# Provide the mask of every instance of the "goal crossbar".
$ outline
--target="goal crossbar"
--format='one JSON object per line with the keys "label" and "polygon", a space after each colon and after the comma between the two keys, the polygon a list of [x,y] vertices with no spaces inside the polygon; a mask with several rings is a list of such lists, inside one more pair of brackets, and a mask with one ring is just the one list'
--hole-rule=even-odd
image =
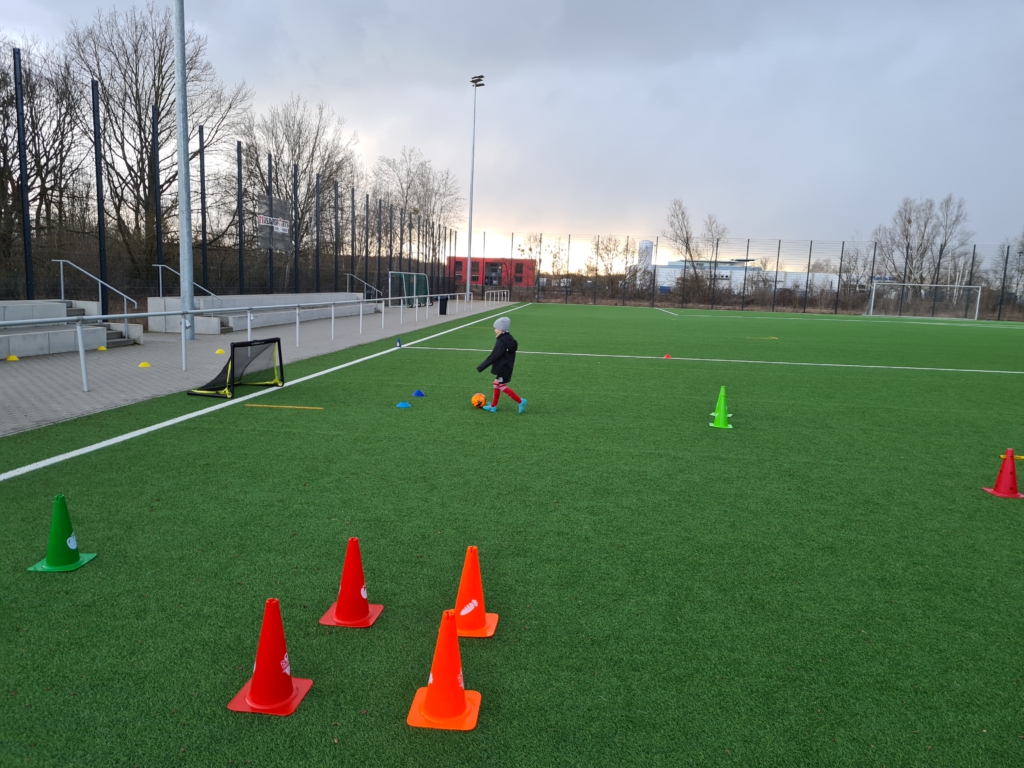
{"label": "goal crossbar", "polygon": [[[973,316],[969,318],[971,299],[964,300],[964,318],[977,320],[979,316],[982,285],[923,284],[909,283],[874,282],[871,286],[870,296],[867,310],[865,314],[869,316],[895,314],[884,311],[878,312],[880,302],[876,303],[876,295],[879,288],[890,298],[895,299],[895,293],[899,293],[897,314],[912,316],[935,316],[940,290],[944,296],[944,302],[951,294],[959,305],[959,294],[967,294],[971,291],[977,292],[973,298],[974,309]],[[919,306],[924,308],[923,312],[913,311]],[[916,295],[923,292],[928,294],[924,296]],[[920,299],[916,304],[914,298]]]}

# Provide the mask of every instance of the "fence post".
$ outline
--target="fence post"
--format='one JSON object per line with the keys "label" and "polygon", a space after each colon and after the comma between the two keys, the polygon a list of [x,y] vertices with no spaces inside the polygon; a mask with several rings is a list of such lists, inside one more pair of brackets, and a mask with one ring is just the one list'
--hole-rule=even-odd
{"label": "fence post", "polygon": [[807,269],[805,276],[805,297],[803,309],[803,313],[807,313],[807,309],[810,286],[810,271],[813,246],[813,240],[810,241]]}
{"label": "fence post", "polygon": [[1001,314],[1003,306],[1006,280],[1008,268],[1008,264],[1010,252],[1010,246],[1006,245],[1006,254],[1004,264],[1004,270],[1000,292],[1000,297],[997,317],[997,321],[1001,319]]}
{"label": "fence post", "polygon": [[83,391],[88,393],[89,389],[87,370],[83,334],[83,320],[78,320],[76,324],[76,329],[82,379]]}
{"label": "fence post", "polygon": [[776,267],[775,271],[773,288],[772,303],[772,312],[775,312],[778,275],[780,263],[781,249],[781,239],[779,239],[778,243]]}
{"label": "fence post", "polygon": [[594,280],[594,295],[593,304],[596,305],[597,293],[598,271],[598,265],[600,258],[600,237],[598,234],[596,241],[595,267]]}
{"label": "fence post", "polygon": [[296,342],[296,347],[299,348],[300,346],[300,321],[299,308],[296,304],[295,313],[295,320]]}
{"label": "fence post", "polygon": [[[105,230],[105,213],[102,166],[102,147],[99,114],[99,85],[97,79],[92,79],[92,94],[93,127],[95,164],[98,240],[100,279],[104,282],[109,282],[107,278],[107,260]],[[101,285],[101,292],[100,313],[104,315],[109,312],[109,297],[105,287]],[[62,280],[62,299],[64,298],[63,289],[63,264],[61,264]]]}
{"label": "fence post", "polygon": [[745,288],[747,276],[747,270],[749,262],[749,254],[750,240],[748,237],[744,262],[744,268],[742,289],[741,296],[741,311],[744,311],[745,307]]}
{"label": "fence post", "polygon": [[201,230],[202,272],[202,286],[208,289],[208,254],[207,231],[206,198],[205,155],[204,126],[198,125],[200,173],[200,208]]}
{"label": "fence post", "polygon": [[[968,279],[968,285],[973,284],[973,276],[975,264],[976,252],[976,243],[972,248],[972,255],[969,278]],[[965,309],[964,318],[967,319],[969,310],[969,299],[965,298]],[[979,288],[979,307],[980,305],[980,300],[981,288]]]}
{"label": "fence post", "polygon": [[334,182],[334,288],[334,292],[337,293],[339,284],[339,254],[341,231],[340,227],[339,204],[339,185],[337,181]]}
{"label": "fence post", "polygon": [[300,242],[299,217],[298,196],[298,164],[293,162],[293,219],[294,241],[294,291],[297,295],[300,291],[300,276],[299,272],[300,268],[299,256]]}
{"label": "fence post", "polygon": [[350,266],[349,274],[354,276],[355,272],[355,258],[356,236],[356,214],[355,191],[353,186],[350,190],[351,197],[350,198]]}
{"label": "fence post", "polygon": [[181,319],[181,340],[182,362],[182,370],[187,371],[186,337],[187,331],[187,314],[183,309]]}
{"label": "fence post", "polygon": [[360,298],[359,305],[359,333],[362,334],[363,330],[363,306],[364,300]]}
{"label": "fence post", "polygon": [[902,317],[902,309],[904,300],[906,281],[908,273],[909,265],[910,244],[908,242],[906,246],[905,259],[905,268],[903,278],[901,285],[901,291],[899,305],[899,311],[898,316]]}
{"label": "fence post", "polygon": [[335,338],[335,303],[331,302],[331,336],[332,342]]}
{"label": "fence post", "polygon": [[[365,194],[364,219],[364,286],[369,284],[369,274],[368,270],[369,256],[369,195]],[[365,298],[365,286],[363,292]]]}
{"label": "fence post", "polygon": [[714,309],[716,287],[717,271],[717,265],[718,251],[720,239],[715,240],[711,274],[711,309]]}
{"label": "fence post", "polygon": [[933,280],[933,304],[931,316],[934,318],[936,313],[937,295],[938,283],[942,258],[944,250],[945,243],[941,243],[936,266],[935,276]]}
{"label": "fence post", "polygon": [[376,268],[375,287],[378,291],[381,290],[381,268],[382,246],[382,200],[378,197],[377,220],[377,235],[376,258]]}
{"label": "fence post", "polygon": [[315,292],[320,293],[320,259],[321,237],[321,221],[320,198],[321,187],[320,174],[317,172],[315,183]]}
{"label": "fence post", "polygon": [[244,294],[244,205],[242,175],[242,145],[241,141],[237,141],[236,147],[237,169],[237,205],[238,227],[238,288],[239,294]]}
{"label": "fence post", "polygon": [[17,131],[17,144],[19,160],[19,172],[22,219],[22,229],[26,284],[26,300],[34,300],[34,277],[31,234],[31,224],[28,194],[27,149],[25,121],[23,79],[20,48],[13,49]]}
{"label": "fence post", "polygon": [[[273,295],[275,286],[274,273],[274,235],[275,227],[271,222],[268,244],[269,293]],[[267,185],[268,207],[268,216],[273,220],[273,170],[272,153],[268,153],[268,180]]]}
{"label": "fence post", "polygon": [[845,241],[843,241],[841,247],[841,253],[837,278],[836,297],[834,311],[834,315],[837,315],[838,309],[840,291],[842,274],[842,269],[845,247]]}
{"label": "fence post", "polygon": [[163,264],[162,219],[159,165],[159,123],[158,106],[152,105],[152,148],[153,170],[153,193],[155,209],[155,240],[157,264]]}

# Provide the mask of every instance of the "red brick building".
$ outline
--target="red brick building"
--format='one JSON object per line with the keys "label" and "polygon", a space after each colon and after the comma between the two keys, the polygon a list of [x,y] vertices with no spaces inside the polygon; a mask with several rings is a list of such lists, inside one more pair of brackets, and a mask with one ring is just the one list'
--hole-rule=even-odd
{"label": "red brick building", "polygon": [[[472,285],[494,288],[533,287],[535,283],[535,261],[531,259],[481,259],[474,257],[472,264]],[[457,284],[465,284],[466,257],[449,257],[447,261],[448,277]]]}

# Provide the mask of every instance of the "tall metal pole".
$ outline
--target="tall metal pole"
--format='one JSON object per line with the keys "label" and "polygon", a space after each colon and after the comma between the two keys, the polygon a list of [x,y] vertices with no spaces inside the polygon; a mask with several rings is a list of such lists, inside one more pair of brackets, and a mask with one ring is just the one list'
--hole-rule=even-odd
{"label": "tall metal pole", "polygon": [[201,243],[202,255],[202,287],[208,288],[209,277],[208,272],[207,216],[206,211],[206,191],[205,158],[204,126],[198,126],[199,140],[200,184]]}
{"label": "tall metal pole", "polygon": [[[394,208],[393,203],[389,203],[389,215],[388,238],[388,272],[390,273],[393,268],[393,254],[394,214]],[[390,276],[389,278],[389,292],[390,290]]]}
{"label": "tall metal pole", "polygon": [[475,130],[477,95],[478,88],[483,86],[483,76],[474,76],[470,81],[473,88],[473,115],[471,149],[471,167],[468,220],[468,247],[466,277],[466,301],[470,300],[472,270],[473,216],[475,162]]}
{"label": "tall metal pole", "polygon": [[[26,284],[26,300],[34,300],[34,277],[28,191],[27,154],[24,102],[24,94],[20,48],[15,48],[13,52],[14,61],[15,93],[17,120],[17,140],[18,144],[20,193],[22,214],[22,229]],[[101,285],[101,295],[105,300],[106,295]]]}
{"label": "tall metal pole", "polygon": [[902,317],[902,310],[904,301],[905,289],[909,266],[910,245],[908,241],[906,246],[905,259],[905,268],[901,286],[901,290],[898,315]]}
{"label": "tall metal pole", "polygon": [[404,239],[405,241],[405,212],[403,207],[400,211],[399,236],[400,234],[399,243],[398,272],[403,271]]}
{"label": "tall metal pole", "polygon": [[365,288],[369,281],[368,262],[369,264],[369,221],[370,217],[369,208],[369,195],[365,194],[364,217],[364,279],[363,277],[364,285],[363,291],[365,297]]}
{"label": "tall metal pole", "polygon": [[745,290],[749,260],[750,239],[748,237],[746,248],[746,252],[744,262],[744,267],[742,287],[741,298],[741,311],[744,311],[745,307]]}
{"label": "tall metal pole", "polygon": [[[99,111],[99,85],[97,79],[92,79],[92,101],[94,144],[96,185],[97,214],[100,279],[104,282],[108,282],[107,275],[107,260],[105,230],[105,219],[102,162],[102,150]],[[101,314],[106,315],[109,311],[109,296],[105,286],[101,286]]]}
{"label": "tall metal pole", "polygon": [[297,295],[300,291],[299,267],[300,269],[299,258],[300,239],[299,222],[298,185],[298,164],[293,162],[293,203],[294,257],[294,291]]}
{"label": "tall metal pole", "polygon": [[242,166],[242,142],[237,140],[236,149],[237,175],[237,205],[238,227],[238,286],[239,294],[244,294],[244,208]]}
{"label": "tall metal pole", "polygon": [[720,239],[716,239],[714,244],[713,259],[711,270],[711,309],[714,310],[715,300],[715,296],[717,277],[717,268],[718,250]]}
{"label": "tall metal pole", "polygon": [[[187,102],[184,7],[183,0],[175,0],[174,26],[175,48],[176,120],[178,180],[180,292],[183,312],[191,312],[194,308],[193,231],[192,233],[188,111]],[[184,314],[186,340],[195,340],[195,324]]]}
{"label": "tall metal pole", "polygon": [[376,269],[375,286],[379,291],[381,288],[381,268],[382,246],[382,200],[378,198],[377,217],[377,233],[376,256]]}
{"label": "tall metal pole", "polygon": [[159,158],[159,118],[157,105],[152,106],[152,149],[153,171],[153,194],[155,209],[155,243],[157,264],[163,264],[162,217],[160,187]]}
{"label": "tall metal pole", "polygon": [[877,240],[873,244],[873,248],[872,261],[871,272],[869,280],[869,290],[874,281],[875,267],[876,263],[877,249]]}

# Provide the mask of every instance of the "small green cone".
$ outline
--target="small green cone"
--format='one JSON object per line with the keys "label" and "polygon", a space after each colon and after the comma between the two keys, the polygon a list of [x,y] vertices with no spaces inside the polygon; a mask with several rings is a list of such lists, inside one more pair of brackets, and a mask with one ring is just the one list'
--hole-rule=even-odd
{"label": "small green cone", "polygon": [[727,412],[726,388],[722,385],[719,395],[715,411],[711,414],[715,419],[714,423],[709,424],[709,426],[719,428],[731,429],[732,427],[728,422],[728,418],[733,415]]}
{"label": "small green cone", "polygon": [[28,568],[29,571],[46,572],[63,572],[76,570],[96,557],[96,554],[83,554],[78,551],[77,540],[72,527],[66,501],[64,495],[56,495],[54,502],[49,540],[45,559]]}

